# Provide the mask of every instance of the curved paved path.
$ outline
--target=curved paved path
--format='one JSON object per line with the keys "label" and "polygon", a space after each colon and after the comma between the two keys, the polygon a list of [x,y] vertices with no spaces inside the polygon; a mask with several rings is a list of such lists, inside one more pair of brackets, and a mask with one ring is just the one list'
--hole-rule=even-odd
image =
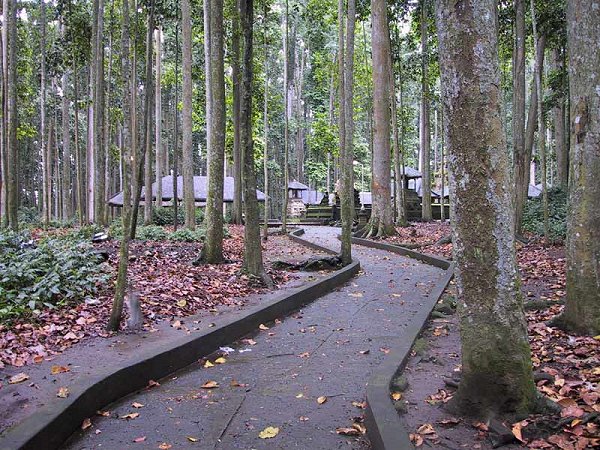
{"label": "curved paved path", "polygon": [[[372,371],[381,361],[393,341],[399,337],[433,286],[444,275],[442,270],[386,251],[353,246],[354,256],[360,260],[363,272],[349,283],[277,323],[268,324],[269,330],[257,330],[254,346],[243,342],[231,346],[236,350],[226,358],[226,363],[205,369],[200,365],[192,366],[161,382],[161,386],[128,397],[110,407],[111,417],[93,417],[93,427],[74,435],[64,449],[157,449],[163,442],[175,449],[259,449],[263,448],[306,449],[369,448],[366,438],[350,438],[336,434],[337,427],[351,427],[354,418],[363,412],[351,403],[364,401],[366,383]],[[339,250],[338,228],[308,227],[303,238],[333,249]],[[275,438],[265,440],[258,437],[260,431],[269,426],[281,429]],[[217,381],[220,387],[209,390],[200,388],[206,381]],[[139,413],[138,417],[129,420],[119,418],[130,413]],[[316,399],[326,395],[327,402],[319,405]],[[135,402],[145,405],[136,409],[130,405]],[[144,437],[144,442],[135,443],[134,439]],[[232,380],[243,386],[232,386]]]}

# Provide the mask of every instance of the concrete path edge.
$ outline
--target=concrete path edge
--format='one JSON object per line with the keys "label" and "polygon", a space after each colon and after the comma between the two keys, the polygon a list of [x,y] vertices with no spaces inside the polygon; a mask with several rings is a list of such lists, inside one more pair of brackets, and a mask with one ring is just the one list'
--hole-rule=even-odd
{"label": "concrete path edge", "polygon": [[[24,450],[57,449],[80,427],[85,418],[94,416],[98,410],[127,395],[145,388],[150,380],[161,379],[193,363],[203,357],[257,329],[260,324],[284,316],[317,299],[353,278],[360,270],[360,264],[357,259],[350,264],[320,279],[284,293],[263,304],[250,308],[222,321],[215,321],[215,327],[142,352],[135,358],[90,377],[80,380],[77,384],[69,386],[70,396],[66,399],[55,399],[25,420],[4,432],[0,437],[0,450]],[[290,238],[308,247],[331,254],[335,252],[300,238],[305,230],[299,229],[290,233]]]}
{"label": "concrete path edge", "polygon": [[393,379],[402,373],[408,361],[411,348],[427,322],[431,312],[454,275],[454,263],[447,260],[430,255],[423,254],[395,245],[354,237],[351,242],[367,247],[385,250],[404,256],[409,257],[445,270],[444,276],[438,282],[406,331],[409,338],[403,341],[398,340],[386,358],[375,370],[368,381],[366,397],[367,405],[365,417],[367,432],[373,450],[411,450],[415,448],[409,438],[409,433],[404,427],[390,397],[390,385]]}

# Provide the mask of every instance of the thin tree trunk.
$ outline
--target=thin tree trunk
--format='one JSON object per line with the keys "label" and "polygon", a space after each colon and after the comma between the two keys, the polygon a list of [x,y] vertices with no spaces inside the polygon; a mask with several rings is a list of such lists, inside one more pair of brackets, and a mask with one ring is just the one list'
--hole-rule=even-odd
{"label": "thin tree trunk", "polygon": [[95,78],[93,85],[94,99],[94,124],[93,128],[94,136],[94,157],[95,161],[94,165],[95,169],[94,174],[94,221],[100,225],[104,225],[104,220],[105,200],[104,196],[105,190],[105,175],[106,169],[105,160],[104,121],[104,44],[103,40],[104,30],[104,0],[98,0],[97,23],[97,29],[96,40],[94,44]]}
{"label": "thin tree trunk", "polygon": [[[136,180],[135,189],[133,193],[133,201],[131,218],[130,235],[131,240],[135,239],[139,210],[141,196],[142,184],[144,177],[145,160],[146,153],[145,149],[152,137],[151,122],[152,98],[153,91],[152,76],[152,38],[154,27],[155,0],[150,0],[147,22],[146,48],[145,69],[145,80],[146,90],[144,98],[144,104],[143,115],[144,119],[143,128],[143,144],[139,147],[143,150],[135,153],[139,153],[139,159],[136,161],[137,167],[133,166],[136,173]],[[151,186],[149,196],[151,199]]]}
{"label": "thin tree trunk", "polygon": [[152,168],[153,156],[153,144],[152,140],[154,133],[152,127],[153,122],[152,117],[152,112],[154,109],[153,61],[154,36],[154,28],[147,30],[146,43],[146,70],[145,97],[147,98],[144,111],[144,149],[145,153],[144,176],[145,193],[144,208],[144,225],[152,224],[153,193],[152,186],[153,172]]}
{"label": "thin tree trunk", "polygon": [[404,172],[402,169],[402,158],[399,140],[399,133],[397,119],[396,97],[395,80],[393,66],[393,62],[390,58],[390,83],[392,87],[390,98],[391,104],[392,129],[393,133],[393,148],[394,162],[395,184],[395,207],[397,216],[396,223],[401,226],[407,226],[407,220],[405,198],[405,194],[403,186]]}
{"label": "thin tree trunk", "polygon": [[283,169],[284,177],[283,200],[282,213],[282,232],[287,234],[287,225],[288,203],[289,193],[288,189],[289,181],[289,162],[288,164],[289,152],[289,97],[288,93],[289,85],[289,46],[288,35],[289,27],[288,23],[289,19],[289,1],[285,0],[284,25],[284,30],[283,51],[284,55],[283,82],[284,108],[284,165]]}
{"label": "thin tree trunk", "polygon": [[6,119],[7,127],[7,135],[6,139],[7,145],[6,183],[7,193],[7,223],[8,227],[14,230],[18,230],[18,188],[17,184],[18,162],[17,119],[17,64],[16,53],[17,31],[16,19],[17,11],[17,4],[16,0],[7,0],[4,4],[6,13],[4,25],[7,29],[8,50],[7,61],[7,115]]}
{"label": "thin tree trunk", "polygon": [[124,229],[120,246],[117,279],[111,314],[107,329],[111,331],[118,331],[122,315],[123,305],[128,282],[127,278],[130,236],[128,232],[131,226],[131,172],[133,168],[131,164],[132,146],[129,115],[131,114],[131,90],[135,89],[130,70],[130,53],[129,6],[129,0],[124,0],[122,9],[121,68],[123,83],[122,103],[123,107],[123,150],[121,154],[122,181],[123,195],[122,224]]}
{"label": "thin tree trunk", "polygon": [[210,34],[210,85],[212,103],[210,109],[210,144],[208,158],[209,162],[208,179],[208,190],[206,210],[206,239],[200,259],[204,262],[212,264],[222,262],[223,258],[223,183],[225,139],[225,104],[223,46],[224,35],[223,24],[223,0],[210,0],[210,22],[209,26]]}
{"label": "thin tree trunk", "polygon": [[[568,148],[566,144],[565,109],[565,98],[561,95],[556,99],[557,103],[553,110],[556,163],[557,171],[557,176],[559,185],[566,189],[568,184]],[[561,50],[555,48],[553,51],[554,67],[557,72],[564,72],[563,58]]]}
{"label": "thin tree trunk", "polygon": [[597,92],[600,81],[600,55],[597,44],[600,40],[600,14],[590,12],[590,3],[582,0],[573,0],[567,3],[567,28],[569,55],[569,80],[571,128],[570,140],[571,158],[569,181],[569,211],[567,223],[567,241],[566,245],[567,263],[566,305],[562,319],[562,327],[594,336],[600,333],[600,281],[599,272],[600,250],[600,159],[600,97]]}
{"label": "thin tree trunk", "polygon": [[183,82],[182,136],[183,172],[183,189],[185,209],[185,227],[191,230],[195,230],[195,203],[193,174],[193,153],[192,130],[192,97],[193,93],[192,76],[192,42],[191,9],[190,0],[181,0],[182,28],[183,39],[182,56]]}
{"label": "thin tree trunk", "polygon": [[73,74],[74,96],[74,143],[76,174],[76,188],[77,204],[78,220],[80,225],[83,225],[87,220],[85,196],[85,175],[84,158],[81,152],[81,149],[79,141],[79,95],[77,65],[76,67],[75,55],[73,55]]}
{"label": "thin tree trunk", "polygon": [[40,57],[40,121],[40,145],[42,157],[42,178],[43,188],[42,187],[44,227],[48,228],[51,216],[51,184],[49,167],[48,162],[49,154],[47,150],[46,139],[46,8],[44,0],[40,0],[40,48],[41,52]]}
{"label": "thin tree trunk", "polygon": [[[340,151],[341,167],[341,219],[342,223],[341,242],[341,254],[342,264],[347,265],[352,262],[351,236],[353,220],[355,215],[354,196],[353,162],[354,158],[353,142],[354,124],[353,116],[354,108],[353,98],[354,78],[354,68],[355,30],[356,16],[356,0],[348,0],[347,5],[346,32],[346,42],[344,58],[340,58],[341,62],[340,67],[344,70],[341,74],[344,79],[344,95],[340,97],[340,103],[344,102],[344,106],[340,113],[344,115],[344,130],[345,134],[344,145]],[[340,48],[340,55],[344,48]]]}
{"label": "thin tree trunk", "polygon": [[72,184],[71,179],[71,159],[70,146],[69,101],[67,93],[68,87],[68,77],[66,69],[62,76],[62,90],[63,94],[62,101],[62,143],[63,147],[62,158],[62,176],[63,190],[62,194],[63,200],[63,208],[62,212],[63,216],[63,220],[68,220],[72,215],[71,207],[72,205],[71,188]]}
{"label": "thin tree trunk", "polygon": [[442,223],[446,221],[445,206],[445,184],[446,170],[445,163],[444,140],[445,133],[444,128],[444,121],[443,108],[440,112],[440,124],[442,132],[441,131],[440,148],[440,154],[441,164],[440,168],[441,174],[441,197],[440,201],[441,205],[440,218]]}
{"label": "thin tree trunk", "polygon": [[253,59],[253,0],[239,0],[239,16],[241,20],[241,29],[243,36],[243,46],[241,70],[242,74],[242,79],[240,109],[240,140],[242,153],[244,160],[244,169],[243,180],[245,223],[244,232],[244,260],[243,267],[250,275],[260,278],[266,285],[273,285],[271,280],[264,269],[260,236],[259,215],[256,188],[256,179],[252,132],[252,105]]}
{"label": "thin tree trunk", "polygon": [[390,62],[390,41],[386,5],[384,0],[371,0],[372,20],[372,49],[373,71],[373,107],[374,127],[372,169],[372,210],[370,222],[365,234],[369,237],[381,237],[395,233],[393,221],[393,209],[391,204],[390,155],[390,70],[388,66]]}
{"label": "thin tree trunk", "polygon": [[[527,183],[526,179],[529,168],[525,144],[525,105],[526,97],[525,74],[525,7],[524,0],[514,0],[515,18],[515,38],[513,54],[513,116],[512,120],[513,136],[513,146],[515,181],[515,199],[516,217],[515,222],[517,234],[521,235],[522,231],[521,225],[523,209],[527,197]],[[525,184],[525,192],[523,189],[523,184]]]}
{"label": "thin tree trunk", "polygon": [[9,0],[3,0],[2,7],[3,24],[7,24],[1,28],[1,35],[2,41],[1,45],[2,77],[2,124],[1,129],[2,131],[0,149],[0,217],[0,227],[8,227],[8,211],[7,207],[8,183],[8,135],[9,133],[7,120],[8,112],[8,87],[7,83],[8,75],[8,25],[11,21],[8,19],[9,11]]}
{"label": "thin tree trunk", "polygon": [[269,7],[265,2],[264,7],[263,25],[264,39],[264,55],[265,73],[264,98],[263,117],[264,139],[263,162],[264,192],[265,196],[264,205],[264,215],[263,236],[263,240],[267,242],[268,236],[269,204],[269,181],[268,158],[268,144],[269,140],[268,111],[269,85],[268,63],[269,59],[267,29],[268,24],[267,20]]}
{"label": "thin tree trunk", "polygon": [[161,43],[162,35],[162,26],[155,31],[155,55],[156,59],[155,66],[156,73],[155,96],[155,149],[156,153],[155,164],[155,176],[157,188],[156,193],[156,208],[162,208],[162,184],[164,157],[164,153],[162,138],[162,96],[161,83],[162,61],[162,47]]}
{"label": "thin tree trunk", "polygon": [[178,224],[178,164],[179,142],[179,125],[178,108],[179,76],[179,21],[177,21],[175,27],[175,91],[173,108],[174,124],[173,164],[173,196],[172,200],[173,204],[173,210],[174,230],[177,230]]}
{"label": "thin tree trunk", "polygon": [[206,141],[207,148],[206,153],[206,174],[209,178],[209,169],[210,167],[209,160],[212,144],[212,138],[211,133],[212,127],[211,123],[212,119],[212,106],[213,102],[212,98],[211,63],[211,33],[210,26],[211,0],[203,0],[204,42],[205,77],[205,93],[206,105],[205,109]]}
{"label": "thin tree trunk", "polygon": [[422,79],[421,83],[422,89],[421,94],[420,125],[420,151],[422,178],[422,219],[428,221],[432,221],[431,192],[430,146],[430,120],[429,103],[428,56],[428,36],[427,23],[428,19],[427,8],[427,0],[421,0],[421,41],[422,63]]}
{"label": "thin tree trunk", "polygon": [[546,131],[543,107],[543,74],[541,61],[544,55],[538,51],[539,41],[537,30],[536,11],[535,12],[534,0],[530,1],[532,20],[534,47],[536,55],[534,74],[537,96],[538,141],[539,146],[542,194],[543,223],[544,227],[544,235],[547,241],[549,238],[549,221],[548,206],[547,181],[546,135]]}
{"label": "thin tree trunk", "polygon": [[460,384],[450,406],[472,416],[487,416],[504,412],[529,413],[536,402],[536,391],[532,374],[531,357],[516,265],[514,242],[514,215],[511,191],[505,188],[510,184],[509,157],[502,126],[498,47],[498,14],[496,0],[466,0],[457,7],[454,0],[436,0],[436,12],[444,105],[447,124],[453,215],[454,252],[458,270],[457,279],[462,355],[462,374]]}
{"label": "thin tree trunk", "polygon": [[241,115],[240,72],[240,19],[237,5],[234,9],[232,25],[232,67],[233,111],[233,167],[234,189],[232,217],[233,224],[242,224],[242,164],[241,129]]}

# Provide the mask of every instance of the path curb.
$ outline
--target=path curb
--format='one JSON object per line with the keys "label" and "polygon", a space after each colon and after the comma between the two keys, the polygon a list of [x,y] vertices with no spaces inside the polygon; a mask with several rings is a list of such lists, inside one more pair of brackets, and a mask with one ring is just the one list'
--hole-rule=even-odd
{"label": "path curb", "polygon": [[[71,394],[67,399],[55,399],[35,413],[7,431],[0,436],[0,450],[23,450],[58,449],[79,428],[85,418],[94,416],[97,410],[129,394],[142,389],[147,386],[149,380],[157,380],[189,365],[201,358],[257,329],[259,325],[285,315],[319,298],[354,277],[360,270],[360,262],[354,259],[351,264],[320,279],[277,296],[264,304],[256,306],[216,323],[215,327],[171,342],[151,350],[142,351],[137,357],[94,376],[88,377],[69,387]],[[309,242],[299,237],[305,231],[299,228],[288,235],[293,240],[314,249],[329,253],[333,251]]]}
{"label": "path curb", "polygon": [[416,314],[411,324],[407,327],[406,332],[409,337],[407,340],[398,341],[384,361],[375,370],[368,381],[366,397],[367,405],[365,417],[368,436],[373,450],[411,450],[415,448],[409,439],[409,435],[402,423],[390,397],[390,385],[393,379],[402,373],[408,361],[411,348],[427,322],[428,317],[454,275],[454,263],[444,259],[429,255],[422,254],[396,245],[354,237],[351,242],[367,247],[385,250],[401,255],[409,257],[445,270],[445,274],[432,290],[423,306]]}

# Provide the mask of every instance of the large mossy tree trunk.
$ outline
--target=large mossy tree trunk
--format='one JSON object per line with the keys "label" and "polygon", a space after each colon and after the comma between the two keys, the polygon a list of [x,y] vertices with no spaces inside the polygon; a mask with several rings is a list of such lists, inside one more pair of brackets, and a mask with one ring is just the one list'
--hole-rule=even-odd
{"label": "large mossy tree trunk", "polygon": [[391,200],[391,184],[390,169],[391,165],[390,150],[390,79],[388,66],[390,62],[390,42],[386,2],[382,0],[371,0],[372,22],[372,54],[373,76],[373,126],[374,130],[373,141],[372,172],[372,209],[371,218],[365,230],[365,237],[383,237],[395,233],[393,211]]}
{"label": "large mossy tree trunk", "polygon": [[571,157],[569,180],[569,210],[567,228],[567,281],[566,304],[561,320],[565,328],[594,335],[600,334],[600,185],[600,85],[600,52],[598,46],[600,39],[600,14],[590,12],[590,2],[582,0],[568,1],[567,20],[569,55],[569,70],[571,133],[570,141]]}
{"label": "large mossy tree trunk", "polygon": [[192,126],[192,97],[193,93],[192,76],[192,36],[191,13],[191,4],[190,0],[181,0],[182,28],[183,40],[182,53],[183,91],[182,128],[183,183],[183,188],[185,219],[185,226],[190,230],[195,230],[195,197],[194,188]]}
{"label": "large mossy tree trunk", "polygon": [[452,406],[467,415],[486,416],[500,412],[528,412],[535,405],[536,395],[532,374],[531,356],[515,258],[514,227],[509,159],[502,124],[498,47],[498,16],[496,0],[436,0],[436,11],[444,109],[447,125],[453,217],[454,253],[457,264],[456,278],[458,287],[462,358],[462,378]]}
{"label": "large mossy tree trunk", "polygon": [[239,15],[241,24],[242,42],[242,53],[241,76],[242,80],[240,104],[240,138],[241,150],[244,160],[243,188],[244,198],[245,225],[244,232],[244,259],[243,266],[245,271],[251,275],[259,278],[267,285],[271,287],[272,283],[264,268],[260,235],[259,212],[256,190],[257,186],[256,178],[252,132],[252,94],[253,72],[253,0],[239,0]]}
{"label": "large mossy tree trunk", "polygon": [[225,133],[225,98],[223,48],[224,33],[223,14],[223,0],[206,0],[210,2],[209,34],[211,99],[210,110],[210,146],[208,150],[208,190],[205,219],[206,223],[206,240],[200,258],[202,262],[213,264],[223,262],[223,200]]}

